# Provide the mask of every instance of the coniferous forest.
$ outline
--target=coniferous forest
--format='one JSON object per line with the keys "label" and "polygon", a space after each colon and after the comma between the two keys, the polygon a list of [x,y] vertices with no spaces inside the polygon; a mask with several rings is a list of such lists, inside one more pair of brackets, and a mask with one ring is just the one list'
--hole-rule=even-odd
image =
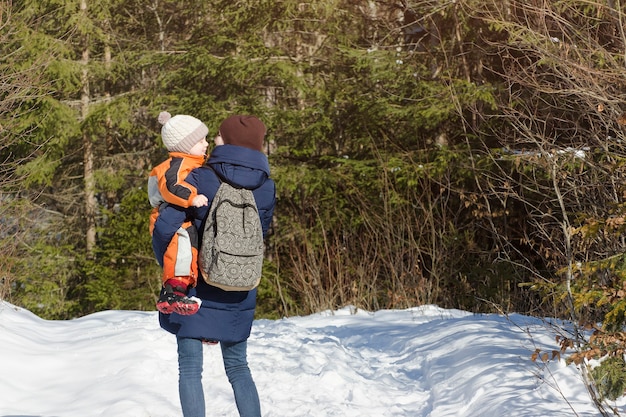
{"label": "coniferous forest", "polygon": [[306,2],[290,0],[4,0],[0,8],[0,297],[48,319],[67,319],[106,309],[152,310],[161,284],[148,230],[150,211],[146,187],[149,170],[168,156],[160,141],[159,111],[192,115],[206,122],[211,140],[223,118],[235,113],[256,114],[268,126],[267,151],[277,187],[277,203],[259,295],[258,317],[276,318],[350,305],[371,310],[431,304],[477,312],[512,312],[567,319],[596,326],[596,337],[581,344],[577,334],[560,339],[564,347],[578,346],[574,360],[624,352],[626,309],[626,184],[626,5],[616,0],[315,0]]}

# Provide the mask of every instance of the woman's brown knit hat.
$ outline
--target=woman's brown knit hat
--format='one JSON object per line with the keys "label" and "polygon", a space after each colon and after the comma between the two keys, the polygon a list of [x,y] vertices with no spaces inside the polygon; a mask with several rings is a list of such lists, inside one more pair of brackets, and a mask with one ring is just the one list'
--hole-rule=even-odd
{"label": "woman's brown knit hat", "polygon": [[225,144],[236,145],[259,151],[263,151],[263,143],[266,132],[266,128],[262,121],[255,116],[245,115],[235,115],[229,117],[220,124],[219,132]]}

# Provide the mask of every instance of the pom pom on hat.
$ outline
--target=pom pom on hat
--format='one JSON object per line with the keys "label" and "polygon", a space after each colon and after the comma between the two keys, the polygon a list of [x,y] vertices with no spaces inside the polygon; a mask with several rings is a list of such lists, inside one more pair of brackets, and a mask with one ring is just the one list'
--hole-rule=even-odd
{"label": "pom pom on hat", "polygon": [[158,117],[158,122],[163,125],[161,131],[163,143],[169,152],[177,152],[188,153],[191,148],[207,136],[208,132],[207,126],[197,118],[187,115],[177,115],[172,117],[168,111],[162,111]]}
{"label": "pom pom on hat", "polygon": [[243,115],[233,115],[224,120],[220,126],[219,131],[225,144],[236,145],[259,151],[263,151],[263,143],[266,132],[266,128],[262,121],[255,116]]}
{"label": "pom pom on hat", "polygon": [[170,113],[166,111],[162,111],[159,115],[158,118],[158,122],[162,125],[166,124],[168,120],[172,117]]}

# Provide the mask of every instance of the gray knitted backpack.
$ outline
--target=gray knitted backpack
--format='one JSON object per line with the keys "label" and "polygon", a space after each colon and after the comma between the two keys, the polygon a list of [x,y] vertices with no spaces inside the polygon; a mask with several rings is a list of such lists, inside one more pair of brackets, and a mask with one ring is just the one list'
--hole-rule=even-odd
{"label": "gray knitted backpack", "polygon": [[264,246],[262,228],[256,202],[251,190],[243,188],[235,188],[223,180],[212,202],[206,221],[200,250],[199,259],[201,273],[206,283],[228,291],[246,291],[255,288],[260,283],[263,262]]}

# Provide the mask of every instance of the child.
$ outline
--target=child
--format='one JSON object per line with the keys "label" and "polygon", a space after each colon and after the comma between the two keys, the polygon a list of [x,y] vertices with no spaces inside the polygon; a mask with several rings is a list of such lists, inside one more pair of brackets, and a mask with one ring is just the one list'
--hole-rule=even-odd
{"label": "child", "polygon": [[[207,206],[207,197],[197,193],[196,188],[185,182],[187,176],[192,169],[202,166],[207,156],[208,143],[206,139],[209,130],[206,125],[194,117],[186,115],[177,115],[173,117],[165,111],[159,114],[158,120],[162,127],[161,133],[163,142],[169,153],[170,157],[152,170],[148,182],[148,193],[150,202],[153,208],[150,219],[150,232],[154,239],[156,221],[159,215],[159,209],[169,204],[183,208]],[[179,225],[176,233],[170,241],[163,257],[163,288],[156,306],[159,311],[165,314],[177,313],[183,315],[190,315],[198,312],[199,304],[195,299],[187,297],[188,289],[195,287],[198,274],[197,269],[198,237],[196,229],[190,221],[186,221]]]}

